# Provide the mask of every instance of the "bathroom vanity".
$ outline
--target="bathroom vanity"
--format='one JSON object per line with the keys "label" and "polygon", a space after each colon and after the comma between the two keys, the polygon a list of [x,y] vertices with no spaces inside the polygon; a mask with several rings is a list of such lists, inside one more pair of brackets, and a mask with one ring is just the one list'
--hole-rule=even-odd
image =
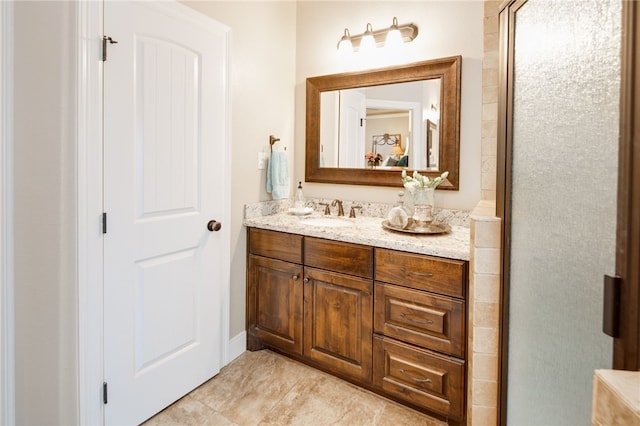
{"label": "bathroom vanity", "polygon": [[380,218],[362,217],[352,220],[355,225],[337,228],[305,225],[305,219],[281,213],[245,220],[247,227],[247,304],[248,350],[270,348],[380,394],[430,414],[446,418],[455,424],[465,420],[466,383],[468,256],[469,229],[453,225],[451,234],[425,237],[409,236],[382,230]]}

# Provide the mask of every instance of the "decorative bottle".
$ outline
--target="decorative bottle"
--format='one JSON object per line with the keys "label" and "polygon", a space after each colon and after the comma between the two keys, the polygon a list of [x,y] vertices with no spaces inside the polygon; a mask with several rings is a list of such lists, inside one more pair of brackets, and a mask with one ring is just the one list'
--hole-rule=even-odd
{"label": "decorative bottle", "polygon": [[409,216],[408,212],[404,206],[403,195],[404,195],[401,191],[399,194],[399,199],[396,206],[392,207],[387,216],[388,222],[390,226],[401,229],[405,229],[409,223]]}
{"label": "decorative bottle", "polygon": [[302,188],[301,181],[300,181],[297,189],[294,201],[294,207],[297,209],[301,209],[305,207],[305,199]]}

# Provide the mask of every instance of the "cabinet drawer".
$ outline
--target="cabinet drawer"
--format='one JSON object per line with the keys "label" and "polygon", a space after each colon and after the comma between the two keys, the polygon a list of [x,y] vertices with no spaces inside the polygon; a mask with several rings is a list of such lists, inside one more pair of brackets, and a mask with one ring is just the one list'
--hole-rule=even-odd
{"label": "cabinet drawer", "polygon": [[465,369],[464,362],[459,360],[450,358],[383,337],[376,336],[373,343],[374,359],[374,385],[388,394],[406,401],[416,406],[425,408],[448,417],[454,420],[462,420],[464,413],[464,400],[465,390],[464,379]]}
{"label": "cabinet drawer", "polygon": [[303,236],[292,234],[254,228],[249,228],[249,252],[253,254],[278,259],[298,264],[302,263],[302,244]]}
{"label": "cabinet drawer", "polygon": [[459,300],[398,286],[380,283],[376,282],[375,289],[374,316],[374,331],[406,342],[463,358],[465,351],[465,334],[464,330],[465,320],[465,303]]}
{"label": "cabinet drawer", "polygon": [[304,240],[304,265],[337,272],[371,279],[373,276],[373,248],[356,244],[306,237]]}
{"label": "cabinet drawer", "polygon": [[376,280],[399,285],[433,292],[459,298],[465,298],[467,269],[466,262],[462,261],[394,251],[385,249],[376,249],[375,260],[376,268],[375,272]]}

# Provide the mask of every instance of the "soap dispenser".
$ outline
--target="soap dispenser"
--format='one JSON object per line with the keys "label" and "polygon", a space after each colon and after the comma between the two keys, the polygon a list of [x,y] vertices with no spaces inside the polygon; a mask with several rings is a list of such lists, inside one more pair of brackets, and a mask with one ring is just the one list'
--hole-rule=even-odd
{"label": "soap dispenser", "polygon": [[301,181],[300,181],[297,189],[294,201],[294,207],[297,209],[301,209],[305,207],[305,199],[304,194],[302,188]]}

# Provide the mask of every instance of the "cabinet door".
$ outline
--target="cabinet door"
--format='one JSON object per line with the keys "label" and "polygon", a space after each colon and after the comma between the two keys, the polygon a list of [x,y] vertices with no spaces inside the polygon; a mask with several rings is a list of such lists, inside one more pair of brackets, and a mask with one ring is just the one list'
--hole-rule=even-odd
{"label": "cabinet door", "polygon": [[304,355],[334,373],[344,375],[367,383],[371,382],[372,344],[372,281],[366,279],[305,267],[304,299],[305,303],[304,324]]}
{"label": "cabinet door", "polygon": [[303,301],[302,266],[300,265],[254,255],[249,255],[248,293],[248,328],[251,338],[256,338],[268,345],[289,353],[302,354],[302,305]]}

